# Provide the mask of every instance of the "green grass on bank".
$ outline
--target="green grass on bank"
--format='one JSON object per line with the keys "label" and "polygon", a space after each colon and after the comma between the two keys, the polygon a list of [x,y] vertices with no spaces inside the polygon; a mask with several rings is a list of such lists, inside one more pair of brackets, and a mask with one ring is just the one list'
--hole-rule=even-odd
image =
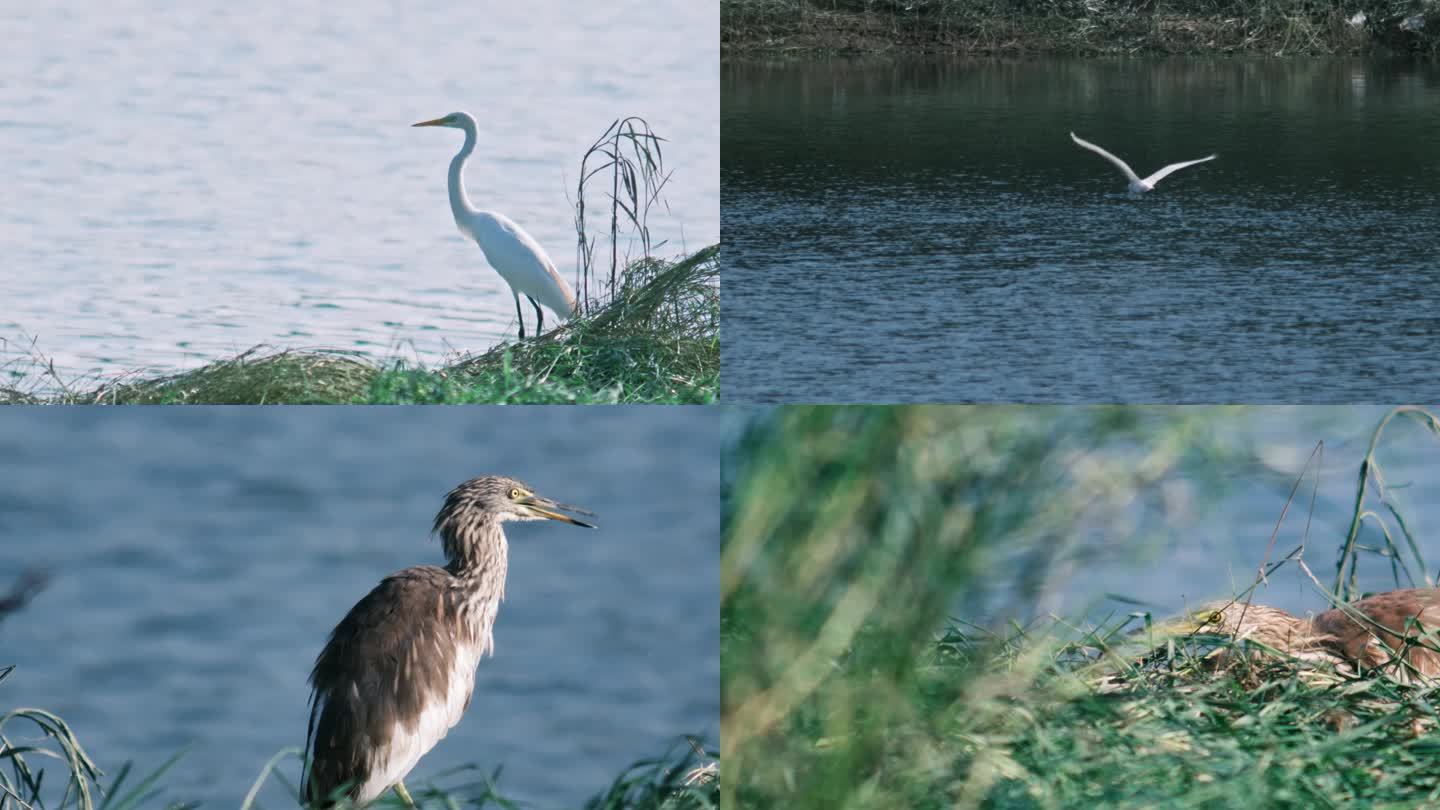
{"label": "green grass on bank", "polygon": [[439,369],[418,368],[399,361],[382,364],[345,352],[253,349],[238,356],[178,374],[150,377],[135,372],[101,380],[64,380],[44,358],[32,357],[0,369],[11,377],[8,386],[0,388],[0,403],[110,404],[587,403],[705,403],[717,400],[719,385],[719,245],[710,246],[676,262],[643,260],[628,267],[611,302],[538,338],[519,343],[503,343],[482,354],[462,357]]}
{"label": "green grass on bank", "polygon": [[1033,626],[999,637],[953,625],[939,642],[916,654],[914,668],[903,681],[891,681],[882,663],[888,653],[873,637],[861,636],[829,676],[826,694],[801,706],[789,722],[789,733],[768,742],[764,756],[744,757],[737,807],[851,808],[1203,808],[1426,807],[1440,802],[1440,738],[1433,696],[1377,678],[1354,680],[1299,666],[1292,659],[1230,657],[1233,663],[1217,670],[1203,648],[1181,649],[1149,671],[1139,671],[1123,651],[1138,652],[1135,621],[1093,631],[1075,643],[1060,640],[1073,632],[1070,626]]}
{"label": "green grass on bank", "polygon": [[[1225,639],[1181,638],[1171,647],[1142,609],[1092,626],[1035,610],[1063,578],[1085,576],[1085,561],[1101,557],[1145,558],[1148,542],[1163,542],[1170,512],[1235,487],[1264,486],[1252,445],[1225,423],[1245,417],[1245,409],[1115,407],[1089,408],[923,407],[790,408],[753,415],[722,456],[722,758],[730,775],[722,789],[724,806],[857,810],[872,808],[1284,808],[1440,806],[1440,737],[1432,692],[1375,678],[1354,679],[1269,656],[1233,656],[1222,667],[1212,655]],[[1318,541],[1308,554],[1272,553],[1270,579],[1333,563],[1332,593],[1343,592],[1358,564],[1381,565],[1402,586],[1429,582],[1406,521],[1376,456],[1382,440],[1436,442],[1440,424],[1430,412],[1408,409],[1384,417],[1357,477],[1352,524],[1346,537]],[[1287,536],[1303,533],[1309,480],[1291,505]],[[1193,500],[1182,493],[1181,480],[1197,486]]]}
{"label": "green grass on bank", "polygon": [[[43,709],[25,708],[0,712],[0,808],[30,810],[133,810],[152,807],[195,808],[201,803],[178,796],[166,788],[166,775],[183,757],[183,751],[147,771],[127,763],[111,775],[104,774],[63,719]],[[583,805],[586,810],[712,810],[719,807],[720,771],[714,752],[706,750],[692,737],[658,757],[633,763]],[[423,807],[470,808],[521,808],[527,806],[506,797],[501,769],[488,774],[472,766],[441,773],[433,782],[407,782],[411,795]],[[257,776],[246,796],[235,798],[242,810],[259,810],[257,797],[268,782],[277,782],[290,797],[298,797],[298,789],[280,768],[298,769],[299,749],[285,749],[257,768]],[[401,808],[405,806],[392,791],[370,806],[380,808]],[[0,697],[5,679],[14,673],[14,667],[0,667]]]}
{"label": "green grass on bank", "polygon": [[721,0],[721,47],[727,51],[918,52],[991,54],[1053,53],[1066,54],[1124,54],[1149,53],[1302,55],[1371,52],[1440,54],[1440,3],[1430,0],[1091,0]]}

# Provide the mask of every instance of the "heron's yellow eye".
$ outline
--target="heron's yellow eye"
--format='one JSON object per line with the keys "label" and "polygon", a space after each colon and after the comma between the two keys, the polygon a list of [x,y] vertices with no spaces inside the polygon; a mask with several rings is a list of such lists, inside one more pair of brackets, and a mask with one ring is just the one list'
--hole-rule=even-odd
{"label": "heron's yellow eye", "polygon": [[521,490],[517,488],[512,488],[509,493],[510,498],[513,500],[518,500],[521,496]]}
{"label": "heron's yellow eye", "polygon": [[1212,611],[1207,615],[1205,620],[1207,624],[1220,624],[1223,619],[1221,612],[1217,611]]}

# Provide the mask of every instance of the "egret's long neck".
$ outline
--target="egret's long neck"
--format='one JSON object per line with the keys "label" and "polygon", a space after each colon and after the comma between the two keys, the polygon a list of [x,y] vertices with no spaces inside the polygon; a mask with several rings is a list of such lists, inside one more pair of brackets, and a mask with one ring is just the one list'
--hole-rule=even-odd
{"label": "egret's long neck", "polygon": [[466,162],[476,146],[477,137],[474,128],[466,128],[465,133],[465,140],[462,147],[452,160],[449,170],[448,182],[450,202],[457,223],[464,223],[465,217],[473,208],[465,191],[463,173]]}

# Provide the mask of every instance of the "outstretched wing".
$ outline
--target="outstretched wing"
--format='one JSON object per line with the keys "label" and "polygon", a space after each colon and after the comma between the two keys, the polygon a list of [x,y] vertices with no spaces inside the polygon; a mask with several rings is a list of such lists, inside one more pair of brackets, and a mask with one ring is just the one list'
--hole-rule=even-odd
{"label": "outstretched wing", "polygon": [[[1140,179],[1124,161],[1095,144],[1091,143],[1079,138],[1071,131],[1070,136],[1075,143],[1080,146],[1096,153],[1108,160],[1118,167],[1131,183],[1140,183]],[[1169,167],[1161,172],[1167,173],[1186,164],[1180,164],[1174,167]]]}
{"label": "outstretched wing", "polygon": [[1200,159],[1171,164],[1166,166],[1144,179],[1144,183],[1151,186],[1158,182],[1165,177],[1174,172],[1189,166],[1215,159],[1217,155],[1214,154]]}

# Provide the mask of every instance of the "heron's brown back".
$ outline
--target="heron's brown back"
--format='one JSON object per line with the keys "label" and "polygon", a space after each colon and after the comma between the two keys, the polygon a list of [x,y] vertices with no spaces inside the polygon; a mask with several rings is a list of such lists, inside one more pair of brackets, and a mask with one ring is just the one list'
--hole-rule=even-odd
{"label": "heron's brown back", "polygon": [[[1334,608],[1315,616],[1314,624],[1317,629],[1337,638],[1344,656],[1366,668],[1380,668],[1391,661],[1391,652],[1403,652],[1405,659],[1418,675],[1427,678],[1440,677],[1440,641],[1426,636],[1440,630],[1440,589],[1422,588],[1397,590],[1374,595],[1352,603],[1346,608]],[[1351,610],[1359,612],[1370,621],[1350,615]]]}
{"label": "heron's brown back", "polygon": [[307,744],[309,766],[301,793],[312,803],[323,806],[340,787],[349,786],[343,795],[363,802],[374,797],[359,795],[380,769],[396,728],[416,728],[429,700],[448,694],[456,667],[454,575],[433,565],[407,568],[386,578],[356,604],[337,626],[316,661],[310,680],[313,689]]}

